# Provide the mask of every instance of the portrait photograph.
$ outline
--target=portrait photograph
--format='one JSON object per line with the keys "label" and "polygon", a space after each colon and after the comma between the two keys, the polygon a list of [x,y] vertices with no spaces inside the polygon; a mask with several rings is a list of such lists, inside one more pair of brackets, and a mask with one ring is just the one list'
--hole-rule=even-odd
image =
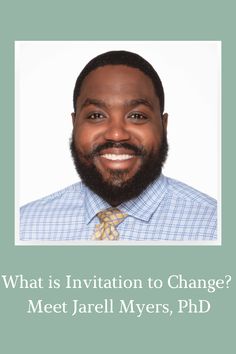
{"label": "portrait photograph", "polygon": [[221,244],[221,41],[15,41],[15,245],[65,245],[114,246],[217,245]]}

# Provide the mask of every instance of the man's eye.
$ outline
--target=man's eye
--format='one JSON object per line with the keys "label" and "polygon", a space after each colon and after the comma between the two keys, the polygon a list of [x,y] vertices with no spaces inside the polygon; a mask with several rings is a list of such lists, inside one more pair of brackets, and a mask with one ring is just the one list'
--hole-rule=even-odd
{"label": "man's eye", "polygon": [[87,117],[87,119],[94,120],[99,120],[105,118],[104,114],[97,112],[96,112],[89,114]]}
{"label": "man's eye", "polygon": [[129,118],[137,122],[142,122],[148,119],[147,116],[143,115],[145,114],[139,113],[131,113],[129,116]]}

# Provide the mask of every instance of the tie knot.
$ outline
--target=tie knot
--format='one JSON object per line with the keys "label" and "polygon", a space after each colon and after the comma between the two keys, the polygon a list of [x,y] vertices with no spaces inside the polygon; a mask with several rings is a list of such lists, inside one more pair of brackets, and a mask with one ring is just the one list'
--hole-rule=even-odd
{"label": "tie knot", "polygon": [[112,207],[98,213],[97,215],[101,223],[95,226],[95,231],[92,237],[93,240],[116,240],[119,238],[119,234],[117,230],[116,231],[116,226],[120,224],[128,214],[123,213],[118,209]]}
{"label": "tie knot", "polygon": [[106,223],[114,225],[117,225],[122,222],[125,217],[127,217],[128,214],[126,214],[120,211],[119,209],[110,207],[112,208],[105,209],[105,210],[98,213],[97,215],[101,223],[103,222]]}

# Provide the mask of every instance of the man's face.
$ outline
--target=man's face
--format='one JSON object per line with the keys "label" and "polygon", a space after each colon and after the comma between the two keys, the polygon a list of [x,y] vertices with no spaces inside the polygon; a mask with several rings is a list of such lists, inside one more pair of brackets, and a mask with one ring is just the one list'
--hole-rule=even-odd
{"label": "man's face", "polygon": [[[72,113],[73,123],[72,153],[77,169],[85,183],[94,190],[90,182],[89,173],[97,173],[97,177],[102,183],[102,188],[108,186],[109,190],[106,194],[110,195],[116,189],[116,196],[111,196],[109,202],[115,204],[131,198],[119,198],[119,193],[137,177],[142,172],[143,178],[148,176],[148,172],[143,169],[153,167],[150,163],[157,160],[162,167],[167,151],[167,146],[162,146],[166,137],[167,115],[161,116],[159,101],[150,78],[137,69],[121,65],[109,65],[95,69],[89,73],[82,84],[80,95],[77,100],[76,113]],[[142,190],[154,179],[153,175],[151,180],[143,184]],[[110,198],[101,194],[106,199]]]}

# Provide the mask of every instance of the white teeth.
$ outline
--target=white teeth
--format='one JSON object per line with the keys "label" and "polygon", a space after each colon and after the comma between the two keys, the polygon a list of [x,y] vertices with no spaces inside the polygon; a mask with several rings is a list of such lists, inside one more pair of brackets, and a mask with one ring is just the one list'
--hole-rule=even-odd
{"label": "white teeth", "polygon": [[107,159],[117,161],[118,159],[118,161],[131,159],[133,156],[134,155],[122,154],[105,154],[100,156],[102,156],[102,157]]}

